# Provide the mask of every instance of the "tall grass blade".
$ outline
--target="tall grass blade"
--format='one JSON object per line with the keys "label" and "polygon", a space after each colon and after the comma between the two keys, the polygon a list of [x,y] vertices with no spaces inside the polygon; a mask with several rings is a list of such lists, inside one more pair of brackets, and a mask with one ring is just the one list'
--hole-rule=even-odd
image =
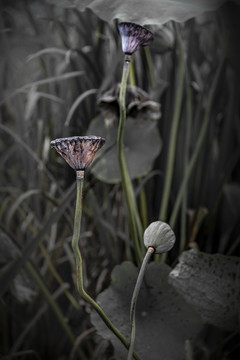
{"label": "tall grass blade", "polygon": [[12,281],[16,275],[29,259],[32,253],[36,248],[37,246],[43,239],[53,224],[57,222],[73,198],[74,196],[74,184],[68,190],[63,198],[61,203],[57,210],[54,211],[52,215],[43,227],[39,232],[37,236],[32,239],[22,252],[22,256],[15,260],[7,270],[3,277],[1,278],[0,287],[0,295],[4,294],[9,287]]}
{"label": "tall grass blade", "polygon": [[18,94],[29,88],[36,87],[52,83],[69,79],[76,77],[81,76],[84,74],[84,71],[75,71],[71,72],[59,75],[36,81],[28,83],[17,89],[13,91],[13,92],[0,102],[0,106],[2,105]]}
{"label": "tall grass blade", "polygon": [[207,106],[204,115],[201,128],[196,146],[194,151],[189,162],[185,173],[184,178],[180,187],[169,222],[170,226],[174,228],[184,192],[185,188],[193,169],[201,150],[202,145],[206,135],[208,125],[210,118],[212,106],[218,83],[220,80],[222,72],[224,68],[225,62],[225,58],[220,64],[217,71],[210,90]]}
{"label": "tall grass blade", "polygon": [[181,110],[183,93],[184,73],[184,64],[183,51],[180,37],[178,29],[176,31],[176,38],[179,51],[179,63],[178,76],[176,84],[177,87],[175,96],[174,105],[174,112],[173,116],[172,123],[170,138],[168,156],[167,165],[167,169],[165,179],[161,207],[160,209],[159,220],[166,221],[169,202],[170,193],[173,175],[176,147],[178,127],[179,123]]}
{"label": "tall grass blade", "polygon": [[68,51],[57,48],[45,48],[33,54],[28,55],[26,59],[26,62],[29,62],[43,55],[48,54],[55,54],[62,55],[66,57],[68,53]]}
{"label": "tall grass blade", "polygon": [[98,90],[96,89],[91,89],[86,91],[82,94],[76,99],[71,107],[67,116],[67,118],[65,122],[65,126],[69,126],[69,124],[74,113],[77,108],[81,103],[84,99],[93,94],[96,94]]}

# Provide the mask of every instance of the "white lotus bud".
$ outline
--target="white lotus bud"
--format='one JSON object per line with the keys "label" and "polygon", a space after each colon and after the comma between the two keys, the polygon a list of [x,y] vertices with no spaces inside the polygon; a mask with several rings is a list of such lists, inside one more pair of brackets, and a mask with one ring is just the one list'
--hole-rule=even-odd
{"label": "white lotus bud", "polygon": [[156,253],[164,253],[170,251],[173,246],[175,242],[175,235],[172,229],[171,228],[167,223],[159,221],[155,221],[157,222],[152,222],[147,228],[144,233],[144,244],[146,248],[152,247],[154,248]]}

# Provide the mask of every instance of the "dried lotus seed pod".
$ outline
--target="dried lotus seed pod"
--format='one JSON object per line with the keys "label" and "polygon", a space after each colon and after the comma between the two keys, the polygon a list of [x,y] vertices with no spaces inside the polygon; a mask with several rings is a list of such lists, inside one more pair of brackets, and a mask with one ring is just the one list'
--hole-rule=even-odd
{"label": "dried lotus seed pod", "polygon": [[61,138],[51,141],[51,145],[64,159],[75,171],[84,170],[90,165],[94,158],[97,152],[105,143],[105,139],[95,136],[75,136],[73,137]]}

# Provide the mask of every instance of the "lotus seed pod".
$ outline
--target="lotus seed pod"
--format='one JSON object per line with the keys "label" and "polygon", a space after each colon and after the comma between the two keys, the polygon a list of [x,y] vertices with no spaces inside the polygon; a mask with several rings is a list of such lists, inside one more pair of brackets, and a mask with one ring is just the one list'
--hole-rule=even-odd
{"label": "lotus seed pod", "polygon": [[140,46],[146,46],[152,43],[153,39],[153,35],[150,31],[143,27],[133,23],[123,22],[118,25],[118,26],[122,41],[122,49],[124,53],[128,55],[132,55]]}
{"label": "lotus seed pod", "polygon": [[90,165],[94,158],[97,152],[105,143],[105,139],[95,136],[75,136],[73,137],[61,138],[51,141],[51,146],[55,148],[56,150],[73,169],[77,171],[84,170]]}
{"label": "lotus seed pod", "polygon": [[144,233],[144,244],[146,248],[152,247],[155,248],[155,252],[161,254],[159,253],[164,253],[170,251],[173,246],[175,242],[175,235],[171,228],[167,223],[159,221],[158,221],[151,223],[147,228]]}

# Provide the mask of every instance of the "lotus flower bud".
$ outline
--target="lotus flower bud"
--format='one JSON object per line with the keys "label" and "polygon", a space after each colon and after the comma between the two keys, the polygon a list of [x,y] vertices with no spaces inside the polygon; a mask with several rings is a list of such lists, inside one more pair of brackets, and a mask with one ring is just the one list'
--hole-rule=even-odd
{"label": "lotus flower bud", "polygon": [[146,46],[150,44],[153,40],[153,35],[150,31],[143,27],[133,23],[123,22],[118,25],[118,26],[122,41],[122,49],[124,53],[128,55],[132,55],[140,46]]}
{"label": "lotus flower bud", "polygon": [[164,253],[170,251],[173,246],[175,242],[175,235],[171,228],[167,223],[159,221],[158,221],[151,223],[147,228],[144,233],[144,244],[146,248],[152,247],[154,248],[156,253]]}
{"label": "lotus flower bud", "polygon": [[105,143],[105,139],[95,136],[75,136],[73,137],[61,138],[51,141],[51,146],[55,148],[55,149],[73,169],[77,171],[84,170],[90,165],[94,158],[97,152]]}

